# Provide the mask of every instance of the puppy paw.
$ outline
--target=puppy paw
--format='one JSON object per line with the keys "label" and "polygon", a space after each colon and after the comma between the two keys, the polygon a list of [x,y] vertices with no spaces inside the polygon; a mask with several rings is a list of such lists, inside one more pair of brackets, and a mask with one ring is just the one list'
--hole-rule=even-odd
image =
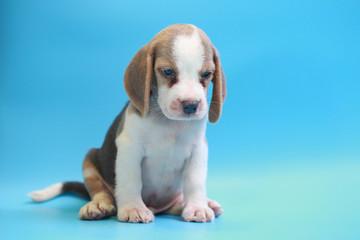
{"label": "puppy paw", "polygon": [[122,208],[118,210],[118,215],[117,213],[118,220],[122,222],[141,223],[145,223],[154,222],[154,214],[145,206],[128,206]]}
{"label": "puppy paw", "polygon": [[116,210],[115,206],[111,203],[106,201],[101,201],[93,200],[88,203],[80,209],[79,215],[80,219],[87,220],[96,220],[115,215],[116,214]]}
{"label": "puppy paw", "polygon": [[215,216],[214,212],[210,207],[206,206],[186,206],[183,210],[182,216],[186,222],[209,222],[214,220]]}
{"label": "puppy paw", "polygon": [[219,203],[214,200],[210,200],[209,198],[208,203],[208,207],[212,209],[215,215],[215,217],[221,216],[220,215],[223,213],[223,209]]}

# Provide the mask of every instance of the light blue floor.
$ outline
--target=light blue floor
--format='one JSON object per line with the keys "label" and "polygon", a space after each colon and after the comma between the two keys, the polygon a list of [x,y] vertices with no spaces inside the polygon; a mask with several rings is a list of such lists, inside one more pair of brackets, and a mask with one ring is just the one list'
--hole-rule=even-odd
{"label": "light blue floor", "polygon": [[73,196],[65,196],[40,204],[32,203],[24,194],[42,185],[30,181],[19,184],[11,182],[1,184],[0,225],[2,239],[149,239],[205,239],[335,239],[360,239],[360,195],[359,191],[360,181],[360,164],[356,162],[344,162],[340,164],[332,162],[323,162],[318,164],[302,164],[290,165],[278,164],[269,168],[260,170],[253,168],[243,171],[226,173],[213,171],[208,182],[208,188],[209,196],[219,201],[223,206],[225,210],[224,214],[213,222],[204,224],[183,222],[180,217],[166,216],[157,216],[154,223],[146,224],[132,224],[120,223],[114,218],[98,221],[82,221],[77,218],[79,208],[86,202]]}
{"label": "light blue floor", "polygon": [[[293,0],[214,1],[192,0],[173,1],[65,0],[60,1],[38,0],[1,0],[0,5],[0,239],[171,239],[316,240],[360,240],[360,1],[319,0],[315,1]],[[78,210],[86,201],[72,196],[65,196],[40,204],[33,204],[25,194],[57,182],[81,179],[81,164],[86,151],[92,147],[99,147],[110,124],[128,100],[122,82],[124,71],[136,51],[164,27],[176,23],[191,23],[203,28],[218,49],[227,80],[228,93],[222,117],[216,125],[209,125],[207,133],[209,153],[208,195],[223,205],[225,213],[212,223],[200,224],[183,222],[180,217],[158,216],[152,224],[124,224],[112,219],[91,222],[78,220]]]}

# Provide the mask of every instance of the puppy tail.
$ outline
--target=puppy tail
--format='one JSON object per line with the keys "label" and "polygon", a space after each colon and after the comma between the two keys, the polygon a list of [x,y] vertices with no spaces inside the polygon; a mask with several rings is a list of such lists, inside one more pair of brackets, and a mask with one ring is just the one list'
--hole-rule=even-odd
{"label": "puppy tail", "polygon": [[29,197],[35,202],[43,202],[51,199],[63,194],[68,193],[74,193],[84,198],[89,199],[90,199],[90,196],[83,182],[65,182],[63,183],[57,183],[46,188],[42,190],[34,191],[28,194]]}

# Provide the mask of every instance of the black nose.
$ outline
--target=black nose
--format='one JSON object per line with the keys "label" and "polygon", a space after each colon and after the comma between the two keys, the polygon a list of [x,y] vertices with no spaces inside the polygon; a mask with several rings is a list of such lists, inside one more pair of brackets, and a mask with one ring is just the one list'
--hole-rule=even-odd
{"label": "black nose", "polygon": [[196,113],[197,109],[198,109],[199,101],[184,101],[182,102],[183,112],[186,114],[191,114]]}

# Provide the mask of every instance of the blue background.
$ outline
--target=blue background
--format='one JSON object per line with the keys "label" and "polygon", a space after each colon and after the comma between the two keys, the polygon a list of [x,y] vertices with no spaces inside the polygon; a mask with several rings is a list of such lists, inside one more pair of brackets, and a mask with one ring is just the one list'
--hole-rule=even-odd
{"label": "blue background", "polygon": [[[360,239],[360,5],[360,1],[287,1],[283,0],[221,1],[111,1],[76,0],[50,1],[46,0],[20,1],[2,0],[0,4],[0,108],[0,235],[5,239],[141,239]],[[99,147],[108,128],[127,100],[122,81],[125,68],[137,50],[163,28],[173,23],[192,23],[203,29],[219,50],[228,85],[228,94],[220,123],[208,126],[208,140],[210,148],[208,183],[208,195],[222,203],[225,213],[213,222],[204,224],[184,223],[178,217],[160,216],[151,225],[118,223],[115,218],[93,222],[77,220],[78,209],[87,201],[69,196],[63,196],[42,204],[32,204],[26,193],[65,180],[82,180],[81,169],[82,159],[89,147]]]}

